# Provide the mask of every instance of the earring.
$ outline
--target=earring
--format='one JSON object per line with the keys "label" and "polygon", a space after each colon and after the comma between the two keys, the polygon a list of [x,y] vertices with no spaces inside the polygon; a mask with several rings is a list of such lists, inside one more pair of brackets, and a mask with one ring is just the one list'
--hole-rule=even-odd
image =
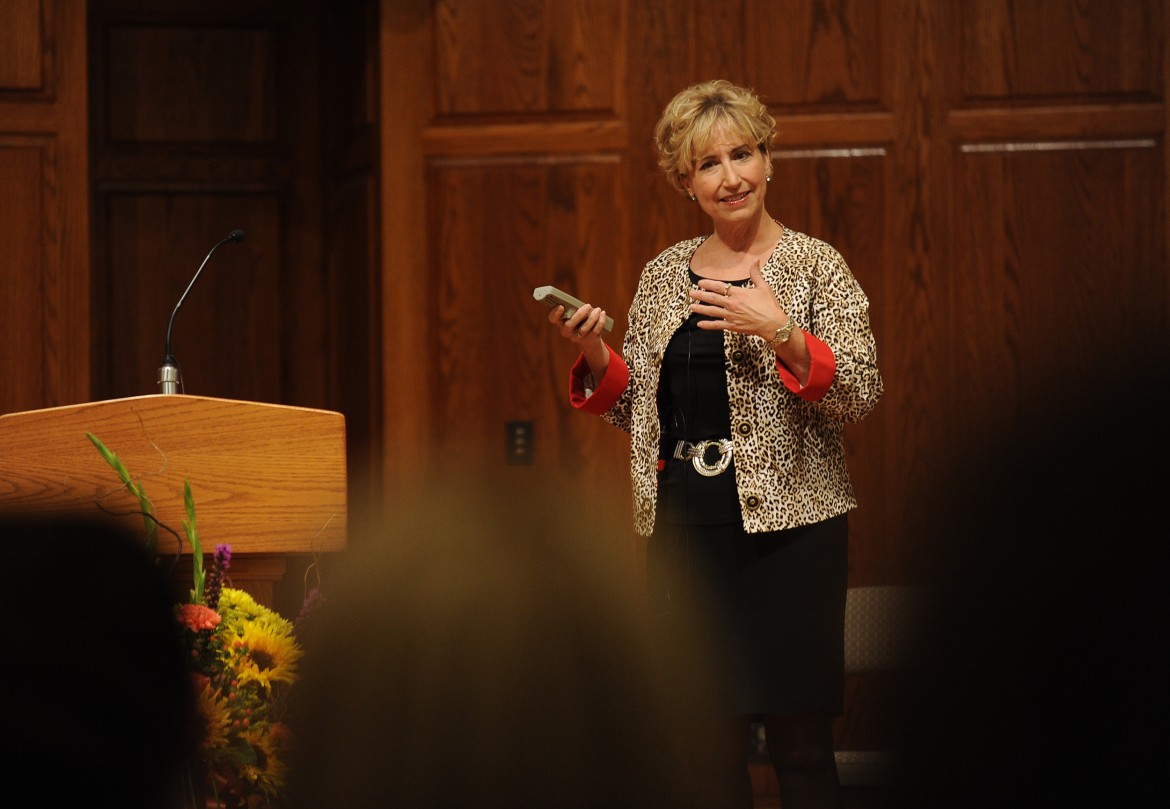
{"label": "earring", "polygon": [[691,201],[696,201],[696,199],[697,199],[695,194],[692,193],[688,195]]}
{"label": "earring", "polygon": [[772,178],[772,175],[770,174],[766,176],[766,182],[770,182]]}

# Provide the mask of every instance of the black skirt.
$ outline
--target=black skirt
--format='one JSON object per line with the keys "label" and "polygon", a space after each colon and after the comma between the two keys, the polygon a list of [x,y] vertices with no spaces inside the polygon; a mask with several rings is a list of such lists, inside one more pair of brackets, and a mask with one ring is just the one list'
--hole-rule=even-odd
{"label": "black skirt", "polygon": [[746,715],[841,714],[843,707],[844,673],[844,621],[847,579],[848,516],[843,514],[825,521],[788,530],[761,534],[746,534],[741,524],[699,525],[660,519],[648,545],[647,567],[651,612],[658,630],[701,646],[700,655],[715,676],[717,710]]}
{"label": "black skirt", "polygon": [[713,478],[700,475],[690,462],[673,458],[676,442],[725,438],[730,435],[730,411],[726,383],[724,332],[698,328],[703,317],[693,314],[670,339],[665,355],[658,397],[664,467],[659,476],[656,529],[648,544],[647,568],[651,611],[657,628],[670,643],[699,644],[699,654],[715,675],[716,709],[741,714],[840,714],[843,706],[844,660],[844,620],[847,580],[847,514],[791,530],[751,535],[743,530],[733,459],[728,469]]}

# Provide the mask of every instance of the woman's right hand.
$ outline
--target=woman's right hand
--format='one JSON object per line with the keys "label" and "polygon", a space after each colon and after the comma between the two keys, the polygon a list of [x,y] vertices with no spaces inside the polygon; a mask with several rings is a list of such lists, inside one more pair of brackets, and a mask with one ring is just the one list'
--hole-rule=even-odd
{"label": "woman's right hand", "polygon": [[606,316],[605,311],[585,303],[569,319],[562,320],[565,310],[564,306],[558,305],[551,309],[548,316],[549,322],[558,326],[562,337],[579,346],[596,380],[601,380],[609,361],[609,350],[602,337]]}

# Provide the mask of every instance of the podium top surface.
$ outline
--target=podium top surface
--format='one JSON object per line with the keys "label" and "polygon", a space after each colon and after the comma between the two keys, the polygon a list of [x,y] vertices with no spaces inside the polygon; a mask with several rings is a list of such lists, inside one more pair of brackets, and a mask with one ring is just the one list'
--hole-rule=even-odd
{"label": "podium top surface", "polygon": [[[199,533],[205,552],[220,544],[231,544],[234,553],[276,553],[328,551],[344,549],[347,524],[345,426],[343,414],[318,409],[177,394],[158,394],[71,405],[0,415],[0,508],[25,513],[118,514],[138,528],[143,524],[136,503],[86,435],[91,433],[116,454],[144,489],[162,525],[182,535],[184,480],[191,484]],[[166,530],[159,530],[159,552],[180,551],[179,542]]]}

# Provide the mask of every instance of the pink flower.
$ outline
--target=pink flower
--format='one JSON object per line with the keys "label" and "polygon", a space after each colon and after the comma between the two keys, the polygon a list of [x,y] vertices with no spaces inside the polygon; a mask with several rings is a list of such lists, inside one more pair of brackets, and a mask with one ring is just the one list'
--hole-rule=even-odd
{"label": "pink flower", "polygon": [[217,612],[199,604],[183,604],[177,608],[177,616],[180,623],[194,631],[214,629],[221,622],[221,617]]}

